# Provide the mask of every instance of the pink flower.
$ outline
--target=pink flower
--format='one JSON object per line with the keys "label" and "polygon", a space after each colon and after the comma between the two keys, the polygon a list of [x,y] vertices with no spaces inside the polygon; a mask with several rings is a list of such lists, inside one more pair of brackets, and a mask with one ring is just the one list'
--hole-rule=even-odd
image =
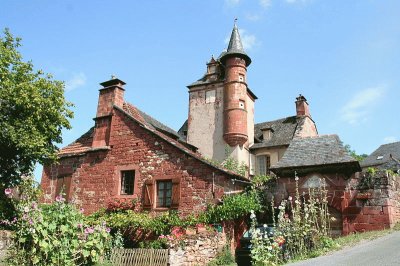
{"label": "pink flower", "polygon": [[56,201],[58,202],[62,202],[66,200],[61,196],[63,195],[58,195],[57,197],[56,195]]}
{"label": "pink flower", "polygon": [[12,189],[10,188],[6,188],[8,189],[5,189],[4,193],[5,191],[5,195],[7,195],[7,197],[11,197],[12,191]]}
{"label": "pink flower", "polygon": [[161,239],[165,238],[165,234],[164,236],[163,234],[158,237]]}
{"label": "pink flower", "polygon": [[84,208],[80,208],[80,213],[84,213]]}
{"label": "pink flower", "polygon": [[110,233],[111,229],[107,227],[106,230],[107,233]]}
{"label": "pink flower", "polygon": [[77,226],[78,228],[82,228],[83,226],[82,222],[81,224],[80,222]]}
{"label": "pink flower", "polygon": [[84,234],[90,234],[94,233],[94,229],[90,227],[89,227],[87,228],[86,228],[84,232],[86,233]]}

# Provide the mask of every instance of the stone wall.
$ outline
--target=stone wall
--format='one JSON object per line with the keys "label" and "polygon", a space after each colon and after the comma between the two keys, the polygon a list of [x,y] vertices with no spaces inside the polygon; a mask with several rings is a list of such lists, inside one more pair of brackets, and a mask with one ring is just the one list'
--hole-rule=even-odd
{"label": "stone wall", "polygon": [[[312,173],[304,176],[299,176],[298,186],[300,194],[305,193],[307,196],[309,188],[318,187],[320,178],[325,180],[325,184],[327,191],[328,204],[330,208],[330,212],[336,221],[333,228],[335,232],[345,235],[354,232],[361,232],[375,230],[381,230],[387,228],[391,228],[398,222],[400,222],[400,175],[388,174],[385,170],[374,174],[364,172],[356,173],[350,177],[340,173],[328,174]],[[280,177],[272,187],[272,191],[267,191],[267,197],[274,196],[275,204],[279,204],[283,199],[287,199],[290,196],[294,197],[296,192],[296,184],[293,177]]]}
{"label": "stone wall", "polygon": [[[186,154],[173,145],[147,130],[118,110],[112,118],[110,138],[110,146],[109,150],[94,151],[74,156],[60,158],[58,165],[45,166],[41,184],[46,202],[54,201],[57,182],[57,178],[67,176],[71,179],[70,196],[71,201],[83,207],[86,213],[90,213],[107,206],[107,202],[115,198],[138,199],[137,211],[142,211],[146,192],[145,183],[152,182],[154,188],[157,180],[164,180],[179,179],[179,205],[174,208],[184,215],[203,211],[207,205],[222,197],[225,192],[243,189],[243,183],[230,181],[231,176],[193,157]],[[134,195],[125,196],[120,194],[120,176],[122,170],[135,170]],[[156,198],[155,194],[156,189],[153,189],[151,197],[151,211],[165,211],[165,209],[157,209],[155,204]]]}
{"label": "stone wall", "polygon": [[4,258],[5,260],[6,252],[7,248],[10,246],[11,242],[11,233],[10,231],[0,230],[0,265],[6,265],[4,264],[3,263]]}
{"label": "stone wall", "polygon": [[225,233],[208,232],[204,232],[194,235],[187,235],[182,239],[178,242],[174,243],[170,249],[170,253],[169,260],[170,266],[198,266],[207,265],[210,261],[216,257],[218,253],[222,251],[227,244],[227,239]]}
{"label": "stone wall", "polygon": [[364,172],[360,173],[355,181],[348,191],[344,193],[344,202],[346,207],[343,211],[343,220],[345,233],[356,232],[360,232],[374,230],[381,230],[387,228],[392,228],[396,223],[400,221],[400,176],[389,174],[385,171],[372,174]]}

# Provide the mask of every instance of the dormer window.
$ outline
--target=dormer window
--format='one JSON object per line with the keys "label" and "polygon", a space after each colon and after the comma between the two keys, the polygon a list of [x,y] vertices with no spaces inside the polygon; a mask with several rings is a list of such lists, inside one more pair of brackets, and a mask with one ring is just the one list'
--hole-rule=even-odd
{"label": "dormer window", "polygon": [[263,140],[270,140],[272,136],[273,132],[272,128],[263,128],[265,129],[261,129],[263,134]]}
{"label": "dormer window", "polygon": [[379,157],[378,155],[376,159],[378,160],[382,160],[383,158],[384,157],[380,155]]}

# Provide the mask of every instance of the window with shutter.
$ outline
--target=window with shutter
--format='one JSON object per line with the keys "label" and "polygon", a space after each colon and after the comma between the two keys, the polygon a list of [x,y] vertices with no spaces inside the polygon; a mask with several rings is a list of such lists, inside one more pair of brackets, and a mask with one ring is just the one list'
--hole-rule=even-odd
{"label": "window with shutter", "polygon": [[157,208],[167,208],[171,207],[172,199],[172,180],[160,180],[158,181],[157,182]]}

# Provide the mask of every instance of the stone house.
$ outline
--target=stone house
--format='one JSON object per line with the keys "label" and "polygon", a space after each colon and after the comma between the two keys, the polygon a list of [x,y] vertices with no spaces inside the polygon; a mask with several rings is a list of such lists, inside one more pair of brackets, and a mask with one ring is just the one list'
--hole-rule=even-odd
{"label": "stone house", "polygon": [[[353,220],[347,218],[354,196],[351,191],[361,169],[358,162],[347,154],[338,136],[334,135],[320,136],[311,115],[308,102],[301,94],[295,99],[295,115],[260,123],[254,123],[254,107],[257,97],[248,86],[247,70],[252,60],[244,51],[236,23],[233,28],[228,48],[217,58],[212,57],[206,66],[206,75],[188,86],[189,100],[188,119],[177,132],[143,112],[124,100],[124,82],[116,77],[101,84],[94,126],[73,143],[61,149],[59,153],[60,161],[58,165],[48,165],[44,167],[41,184],[45,194],[45,201],[51,201],[63,190],[67,199],[81,205],[88,214],[116,199],[137,201],[136,210],[164,211],[174,209],[183,214],[201,212],[208,204],[218,202],[224,194],[241,192],[253,176],[275,173],[278,177],[275,196],[282,199],[293,193],[295,172],[300,178],[300,187],[305,190],[316,185],[317,180],[323,176],[329,191],[331,212],[337,217],[336,231],[346,233],[356,229],[349,225]],[[244,177],[218,166],[209,160],[222,162],[228,158],[232,158],[244,164],[248,170]]]}
{"label": "stone house", "polygon": [[44,191],[45,201],[52,201],[63,189],[67,199],[81,205],[88,214],[102,207],[106,207],[109,201],[116,199],[128,200],[137,199],[137,210],[161,211],[175,209],[184,214],[202,211],[208,203],[212,203],[222,197],[224,193],[229,193],[243,190],[245,178],[235,173],[209,163],[197,152],[195,147],[181,140],[176,132],[124,101],[124,82],[117,78],[101,83],[97,112],[94,126],[74,142],[59,151],[59,164],[45,166],[42,177],[41,185]]}

